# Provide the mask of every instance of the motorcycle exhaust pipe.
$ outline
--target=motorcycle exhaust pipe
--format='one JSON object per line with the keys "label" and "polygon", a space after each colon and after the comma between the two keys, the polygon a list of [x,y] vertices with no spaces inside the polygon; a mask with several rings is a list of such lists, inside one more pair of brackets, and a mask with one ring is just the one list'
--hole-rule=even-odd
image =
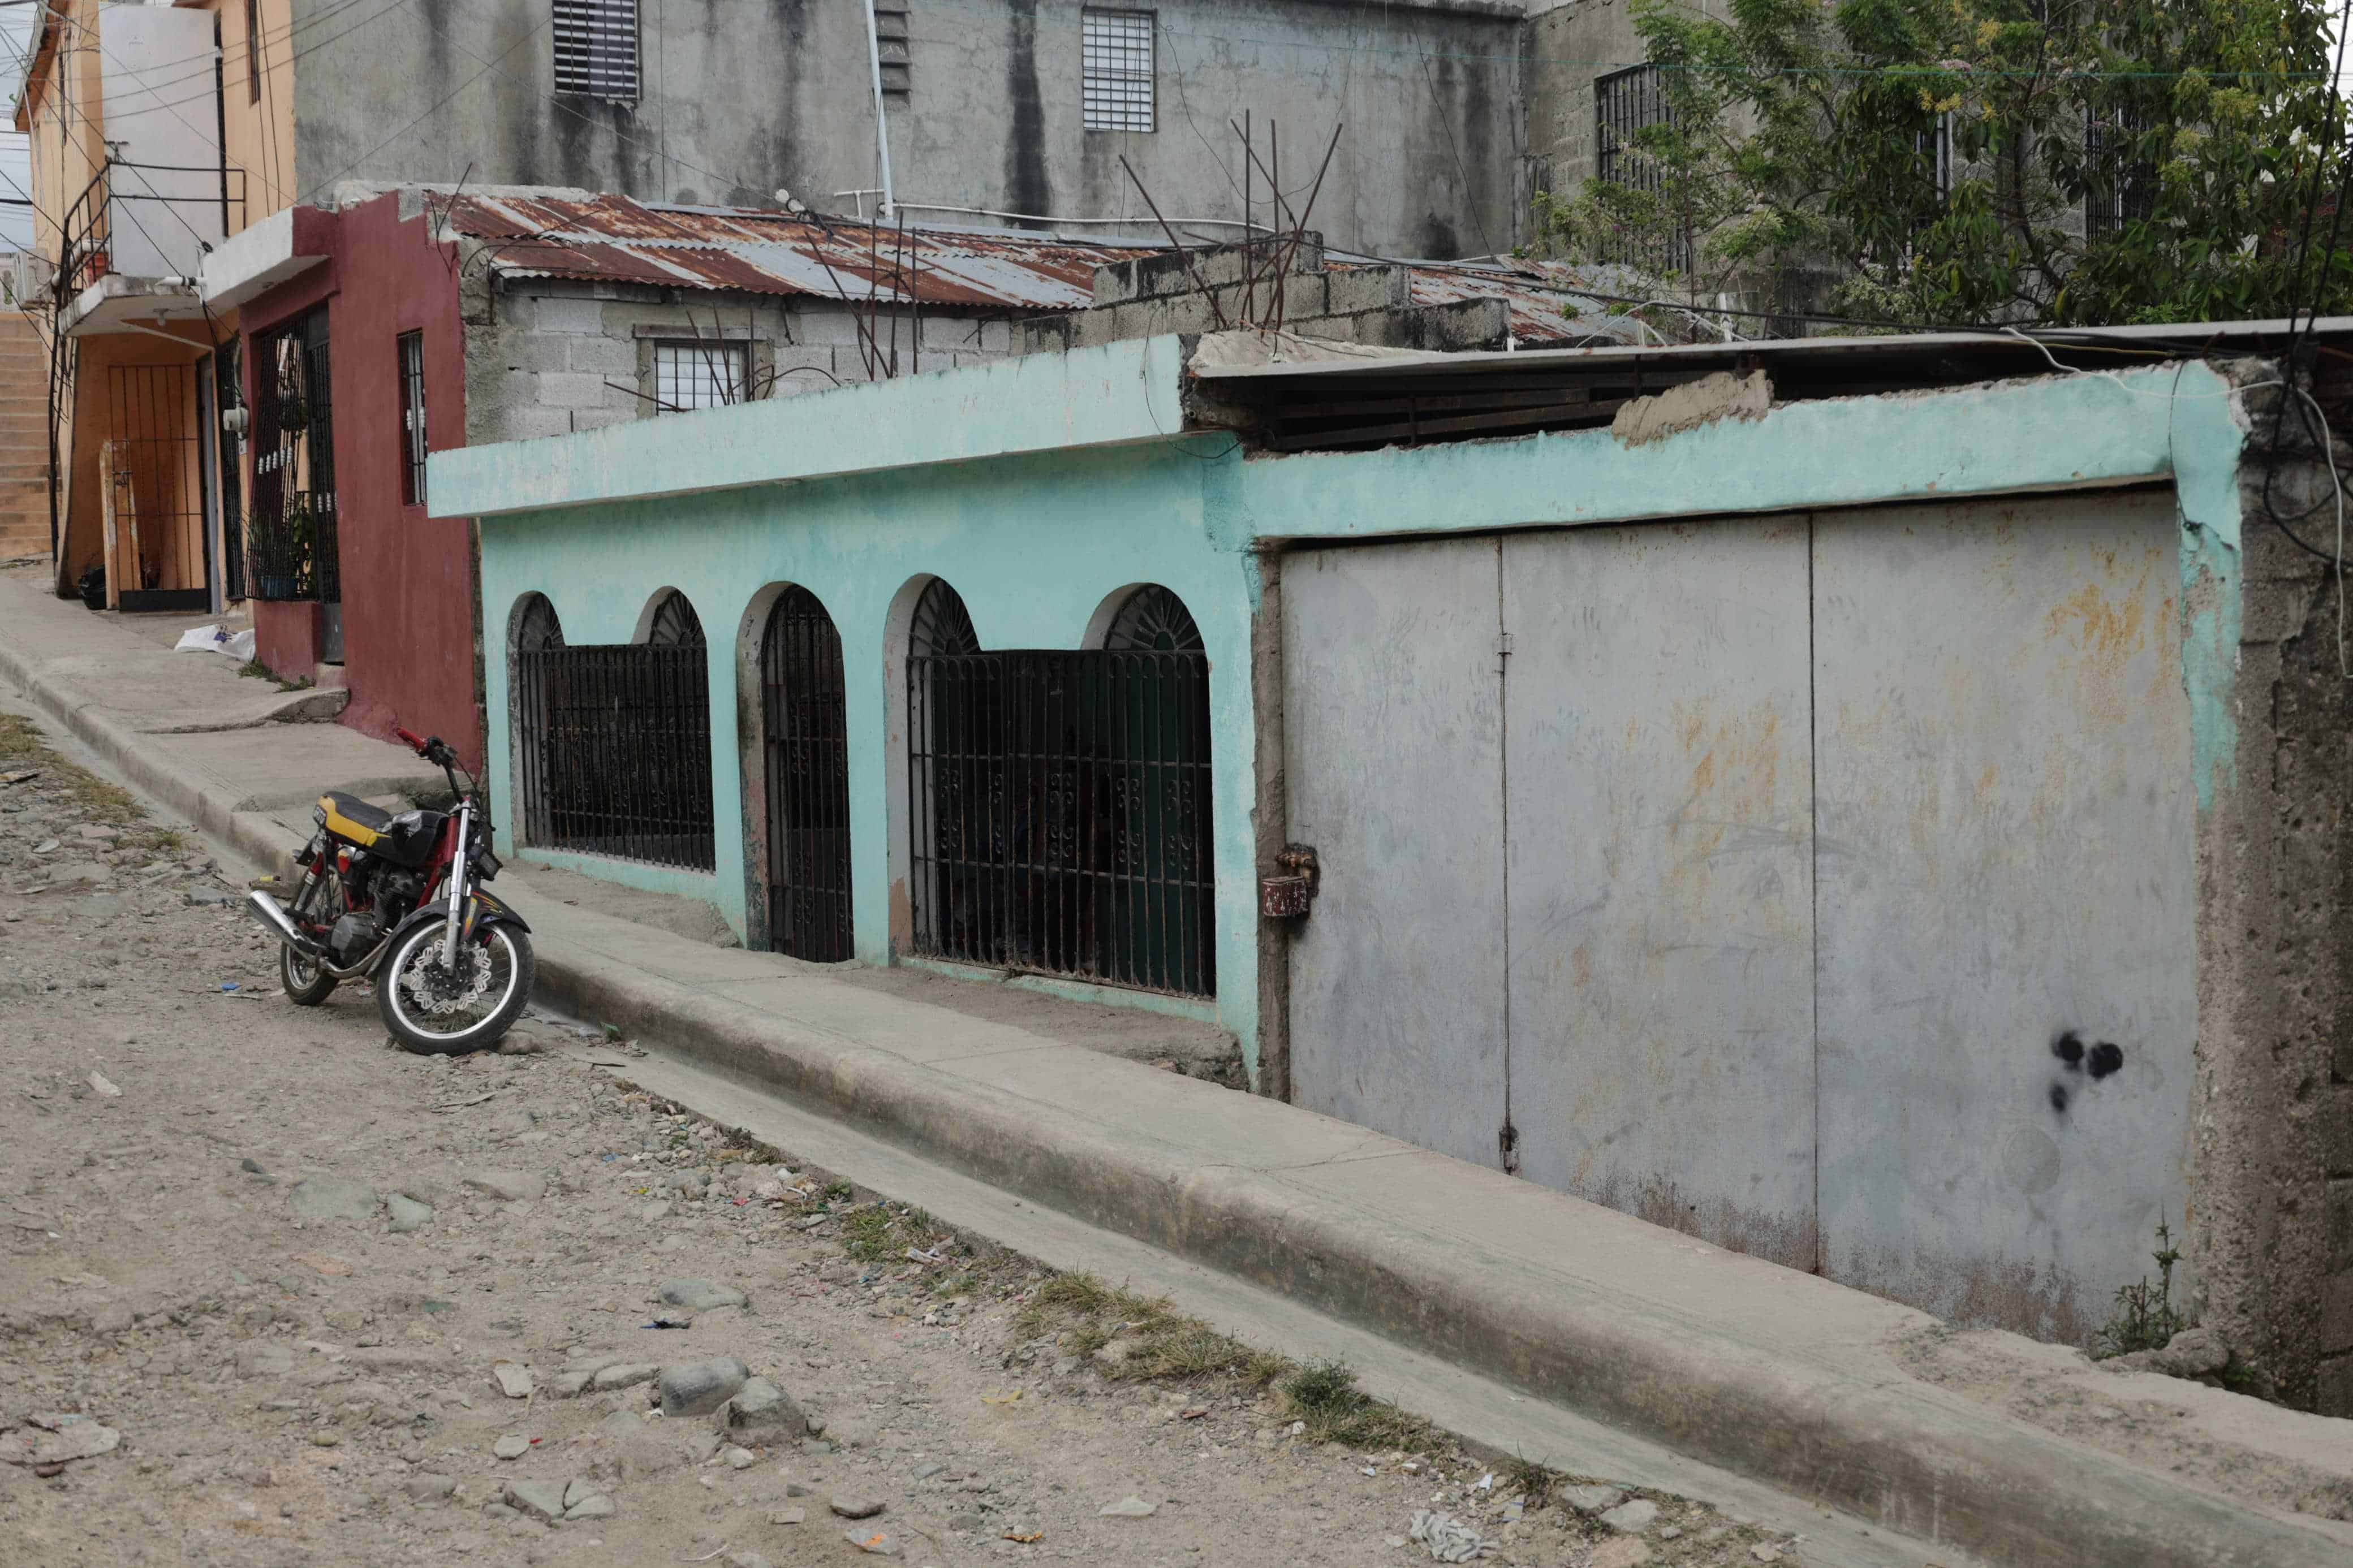
{"label": "motorcycle exhaust pipe", "polygon": [[257,889],[248,893],[248,910],[276,936],[302,953],[312,957],[324,958],[324,951],[320,944],[303,933],[295,926],[280,905],[267,892]]}

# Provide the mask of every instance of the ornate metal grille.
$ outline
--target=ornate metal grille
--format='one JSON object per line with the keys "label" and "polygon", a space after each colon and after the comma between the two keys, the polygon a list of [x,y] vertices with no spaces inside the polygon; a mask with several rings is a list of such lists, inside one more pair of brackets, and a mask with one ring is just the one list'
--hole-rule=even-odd
{"label": "ornate metal grille", "polygon": [[255,394],[252,411],[252,509],[248,521],[248,587],[258,599],[340,601],[331,395],[332,385],[327,310],[321,306],[284,330],[255,340]]}
{"label": "ornate metal grille", "polygon": [[[1595,80],[1597,113],[1596,173],[1600,181],[1643,192],[1659,193],[1664,184],[1658,165],[1640,150],[1633,137],[1642,128],[1673,122],[1658,68],[1646,65],[1605,75]],[[1613,259],[1656,271],[1683,271],[1691,265],[1690,234],[1678,228],[1662,244],[1628,238]]]}
{"label": "ornate metal grille", "polygon": [[524,843],[698,869],[713,869],[714,853],[707,658],[700,621],[682,595],[672,594],[658,607],[648,642],[566,647],[553,611],[541,601],[526,609],[511,654]]}
{"label": "ornate metal grille", "polygon": [[1143,588],[1114,620],[1113,646],[1098,650],[978,651],[960,599],[936,583],[919,609],[910,660],[910,764],[913,944],[920,954],[1197,996],[1215,994],[1208,660],[1188,613],[1166,589]]}
{"label": "ornate metal grille", "polygon": [[2147,118],[2136,109],[2112,109],[2105,118],[2086,111],[2085,160],[2089,178],[2085,204],[2086,234],[2094,242],[2117,237],[2128,224],[2147,221],[2153,214],[2157,173],[2153,165],[2132,155],[2139,139],[2147,131]]}
{"label": "ornate metal grille", "polygon": [[773,950],[812,962],[842,962],[853,956],[852,910],[845,683],[839,630],[819,601],[804,588],[794,587],[781,596],[768,617],[762,651],[766,781],[769,936]]}

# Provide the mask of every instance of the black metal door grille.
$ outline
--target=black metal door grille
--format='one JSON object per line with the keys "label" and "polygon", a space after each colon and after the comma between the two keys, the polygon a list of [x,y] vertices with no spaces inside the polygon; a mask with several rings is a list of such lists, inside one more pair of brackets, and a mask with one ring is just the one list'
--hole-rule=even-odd
{"label": "black metal door grille", "polygon": [[1197,640],[1192,648],[913,652],[910,660],[910,769],[914,950],[941,958],[1191,995],[1215,995],[1208,661]]}
{"label": "black metal door grille", "polygon": [[676,642],[578,647],[527,646],[522,637],[513,654],[512,700],[518,708],[524,842],[533,845],[705,870],[715,865],[707,663],[701,628],[681,597],[687,632]]}
{"label": "black metal door grille", "polygon": [[322,306],[281,331],[255,339],[255,390],[251,408],[252,503],[248,520],[248,584],[254,597],[269,600],[312,600],[339,605],[340,595],[327,308]]}
{"label": "black metal door grille", "polygon": [[805,589],[795,587],[782,595],[768,618],[762,652],[766,782],[769,934],[773,950],[812,962],[843,962],[853,956],[852,911],[845,679],[839,630],[819,601]]}

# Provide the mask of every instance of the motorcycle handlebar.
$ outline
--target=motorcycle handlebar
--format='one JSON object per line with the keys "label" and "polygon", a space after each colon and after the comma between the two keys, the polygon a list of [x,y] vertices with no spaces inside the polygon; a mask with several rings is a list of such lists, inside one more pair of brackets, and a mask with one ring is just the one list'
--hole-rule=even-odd
{"label": "motorcycle handlebar", "polygon": [[422,754],[426,744],[424,740],[405,728],[396,727],[396,734],[414,750]]}

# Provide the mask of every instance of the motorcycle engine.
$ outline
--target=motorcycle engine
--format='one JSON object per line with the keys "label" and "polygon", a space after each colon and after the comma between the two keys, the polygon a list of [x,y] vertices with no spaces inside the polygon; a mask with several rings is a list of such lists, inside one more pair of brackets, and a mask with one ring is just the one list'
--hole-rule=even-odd
{"label": "motorcycle engine", "polygon": [[348,967],[367,954],[382,938],[384,929],[372,910],[362,910],[344,914],[336,921],[329,934],[327,946],[338,967]]}
{"label": "motorcycle engine", "polygon": [[373,892],[375,904],[387,928],[396,925],[413,910],[423,890],[424,879],[418,873],[380,868],[374,877]]}

